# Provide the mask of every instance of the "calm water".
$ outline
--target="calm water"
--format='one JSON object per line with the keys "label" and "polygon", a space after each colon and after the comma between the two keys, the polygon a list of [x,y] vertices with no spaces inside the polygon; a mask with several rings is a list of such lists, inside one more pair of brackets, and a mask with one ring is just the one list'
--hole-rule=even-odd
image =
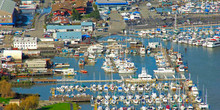
{"label": "calm water", "polygon": [[[215,48],[213,49],[209,48],[197,47],[193,46],[181,45],[178,46],[177,44],[173,43],[174,50],[177,51],[181,52],[183,55],[184,62],[187,62],[189,67],[189,71],[191,74],[191,78],[193,79],[194,83],[197,83],[197,76],[199,80],[199,88],[201,92],[202,90],[203,84],[208,90],[208,102],[211,106],[211,110],[218,110],[219,107],[220,109],[220,105],[218,102],[220,99],[220,94],[216,91],[220,91],[220,86],[218,85],[220,82],[219,78],[220,76],[219,72],[220,70],[219,66],[220,64],[219,60],[220,56],[220,48]],[[102,58],[98,58],[96,63],[95,66],[85,66],[84,70],[85,69],[88,70],[88,74],[81,74],[79,73],[75,78],[80,80],[91,79],[112,79],[112,75],[104,73],[103,69],[101,69],[104,59]],[[126,57],[131,58],[131,60],[136,64],[134,65],[138,68],[137,73],[131,76],[137,76],[141,71],[141,67],[145,66],[148,70],[148,73],[152,75],[153,75],[153,70],[157,68],[155,63],[155,59],[151,56],[146,56],[144,57],[129,55]],[[64,84],[57,84],[57,85],[35,86],[34,86],[30,88],[13,88],[14,91],[22,93],[37,93],[41,95],[41,99],[44,100],[48,100],[48,97],[51,96],[50,92],[50,88],[53,87],[64,85]],[[73,58],[69,58],[55,57],[52,61],[59,63],[63,63],[68,62],[75,70],[79,70],[78,63],[78,59]],[[81,104],[83,110],[87,108],[91,108],[90,104],[88,103],[80,103],[80,106]],[[145,44],[146,46],[149,40],[151,42],[154,41],[158,41],[160,40],[156,38],[154,39],[145,39],[143,40]],[[164,42],[165,47],[170,48],[172,44],[168,42]],[[120,79],[120,75],[118,74],[113,74],[113,79]],[[90,84],[86,83],[80,84],[90,86]],[[63,78],[61,77],[55,77],[53,78],[59,79]],[[111,38],[116,37],[120,37],[118,36],[111,36]],[[187,48],[187,52],[185,52],[185,48]],[[67,85],[74,85],[72,84],[65,84]],[[185,77],[188,77],[187,73]],[[120,39],[122,39],[121,36]],[[108,38],[103,38],[106,39]]]}

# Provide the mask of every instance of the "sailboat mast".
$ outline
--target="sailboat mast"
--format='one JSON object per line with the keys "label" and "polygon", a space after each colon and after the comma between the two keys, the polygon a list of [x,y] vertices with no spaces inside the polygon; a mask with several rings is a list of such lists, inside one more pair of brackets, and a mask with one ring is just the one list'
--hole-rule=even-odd
{"label": "sailboat mast", "polygon": [[199,90],[199,83],[198,74],[197,77],[197,87]]}
{"label": "sailboat mast", "polygon": [[177,13],[175,11],[175,19],[174,28],[176,31],[177,23],[176,25],[177,21]]}
{"label": "sailboat mast", "polygon": [[205,101],[205,97],[204,88],[204,84],[203,86],[203,101]]}
{"label": "sailboat mast", "polygon": [[208,104],[207,99],[207,87],[206,89],[206,99],[205,103]]}

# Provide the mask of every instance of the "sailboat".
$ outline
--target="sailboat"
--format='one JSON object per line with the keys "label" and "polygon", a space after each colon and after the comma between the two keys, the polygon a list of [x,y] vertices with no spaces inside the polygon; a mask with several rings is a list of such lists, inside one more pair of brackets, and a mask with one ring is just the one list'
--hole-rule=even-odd
{"label": "sailboat", "polygon": [[199,103],[199,108],[202,109],[209,109],[209,106],[207,102],[207,90],[206,88],[206,92],[205,99],[206,99],[204,103],[203,101],[200,105]]}

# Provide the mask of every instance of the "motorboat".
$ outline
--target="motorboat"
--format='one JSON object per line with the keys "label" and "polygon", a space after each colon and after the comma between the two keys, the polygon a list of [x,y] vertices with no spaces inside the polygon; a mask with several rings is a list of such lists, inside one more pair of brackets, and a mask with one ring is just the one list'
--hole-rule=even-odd
{"label": "motorboat", "polygon": [[77,74],[74,70],[74,68],[67,68],[65,69],[54,69],[54,72],[58,74],[60,73],[61,74],[67,76],[72,76]]}
{"label": "motorboat", "polygon": [[121,86],[118,86],[118,92],[122,92],[122,90],[123,90]]}
{"label": "motorboat", "polygon": [[156,73],[175,73],[175,70],[171,68],[158,68],[157,70],[153,70],[155,74]]}
{"label": "motorboat", "polygon": [[211,48],[220,46],[220,39],[218,38],[219,39],[214,38],[207,41],[207,47],[210,47]]}
{"label": "motorboat", "polygon": [[143,67],[142,66],[142,70],[141,74],[138,75],[138,79],[147,80],[151,80],[152,78],[152,76],[148,74],[147,73],[145,68]]}
{"label": "motorboat", "polygon": [[78,63],[79,65],[80,66],[84,66],[85,63],[84,60],[80,59]]}
{"label": "motorboat", "polygon": [[140,53],[141,55],[145,55],[146,51],[144,47],[141,47],[140,49]]}
{"label": "motorboat", "polygon": [[94,53],[102,53],[104,48],[103,45],[99,44],[94,44],[96,45],[92,45],[87,48],[87,50],[88,52],[93,54]]}
{"label": "motorboat", "polygon": [[67,63],[56,63],[54,64],[55,68],[67,68],[71,66]]}

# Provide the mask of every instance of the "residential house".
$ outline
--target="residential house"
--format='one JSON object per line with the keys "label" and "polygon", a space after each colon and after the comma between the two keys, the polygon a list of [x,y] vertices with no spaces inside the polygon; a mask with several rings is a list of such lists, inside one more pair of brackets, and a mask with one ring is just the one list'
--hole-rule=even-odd
{"label": "residential house", "polygon": [[24,49],[37,49],[37,37],[14,37],[13,43],[13,47],[16,48],[23,50]]}
{"label": "residential house", "polygon": [[19,99],[10,99],[9,104],[17,104],[19,106],[21,102],[21,100]]}
{"label": "residential house", "polygon": [[73,4],[70,2],[64,2],[62,3],[56,3],[52,5],[52,8],[51,12],[52,12],[54,16],[68,16],[72,15]]}
{"label": "residential house", "polygon": [[16,16],[15,5],[16,3],[14,1],[10,0],[0,0],[0,26],[4,26],[11,27],[13,26],[16,20]]}
{"label": "residential house", "polygon": [[65,24],[69,24],[70,22],[68,18],[64,16],[54,16],[53,18],[52,16],[51,23],[58,23]]}
{"label": "residential house", "polygon": [[74,4],[75,2],[74,7],[79,13],[84,14],[86,13],[87,6],[88,2],[88,0],[74,0]]}

